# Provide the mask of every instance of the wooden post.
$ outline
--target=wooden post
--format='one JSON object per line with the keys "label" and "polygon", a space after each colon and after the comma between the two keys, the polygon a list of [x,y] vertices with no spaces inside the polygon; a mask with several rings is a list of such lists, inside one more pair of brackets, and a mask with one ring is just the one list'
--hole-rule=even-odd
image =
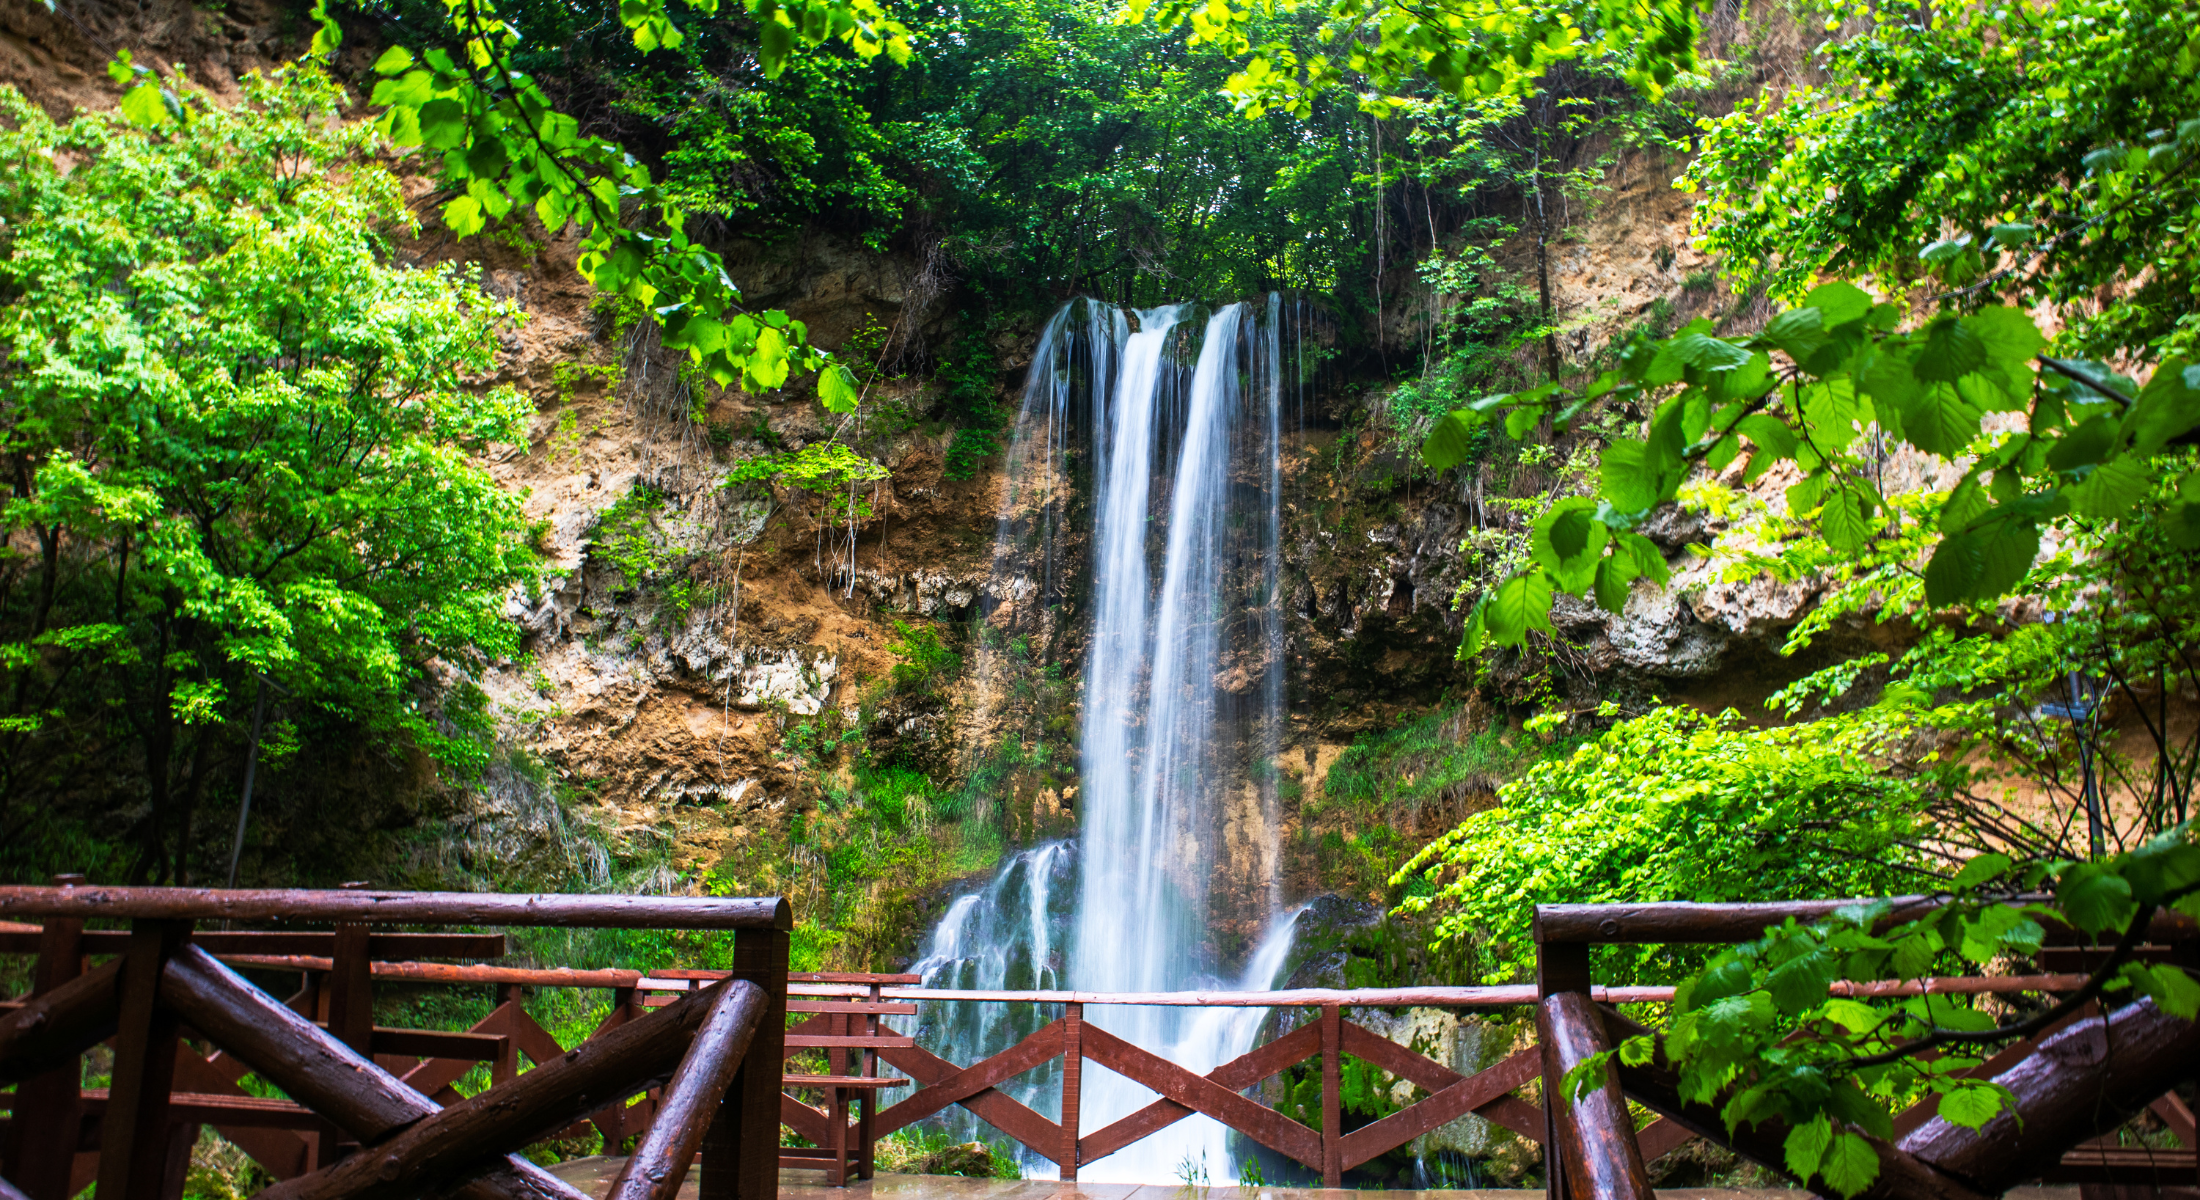
{"label": "wooden post", "polygon": [[369,926],[362,923],[346,923],[337,925],[331,969],[324,984],[329,1032],[337,1039],[363,1056],[370,1056],[373,1024],[371,963],[369,947]]}
{"label": "wooden post", "polygon": [[1323,1187],[1341,1188],[1342,1160],[1341,1133],[1341,1009],[1335,1005],[1324,1005],[1321,1010],[1322,1080],[1323,1127],[1322,1132],[1322,1155]]}
{"label": "wooden post", "polygon": [[[20,1188],[28,1200],[68,1200],[70,1175],[81,1131],[81,1059],[22,1082],[4,1148],[8,1179]],[[32,994],[44,994],[82,974],[81,919],[45,918],[43,924]],[[57,886],[69,887],[84,881],[82,875],[59,875],[53,880]]]}
{"label": "wooden post", "polygon": [[1538,926],[1538,1032],[1542,1055],[1547,1137],[1545,1148],[1547,1192],[1555,1200],[1652,1200],[1653,1194],[1629,1112],[1615,1072],[1607,1068],[1604,1086],[1576,1100],[1565,1091],[1564,1078],[1577,1064],[1610,1047],[1601,1013],[1591,998],[1590,946],[1584,942],[1545,942]]}
{"label": "wooden post", "polygon": [[720,995],[667,1086],[658,1118],[605,1194],[606,1200],[676,1200],[711,1118],[733,1078],[767,1006],[759,990],[734,983]]}
{"label": "wooden post", "polygon": [[1079,1159],[1078,1146],[1081,1099],[1082,1032],[1082,1003],[1070,1003],[1065,1006],[1064,1021],[1064,1061],[1061,1091],[1062,1152],[1057,1157],[1060,1167],[1060,1180],[1067,1182],[1076,1181]]}
{"label": "wooden post", "polygon": [[768,1006],[732,1086],[728,1088],[704,1141],[701,1161],[700,1200],[770,1200],[777,1195],[781,1083],[785,1038],[789,935],[783,930],[741,930],[737,935],[732,976],[748,980],[764,990]]}
{"label": "wooden post", "polygon": [[174,1073],[179,1030],[178,1018],[158,1001],[162,974],[171,955],[187,941],[193,924],[187,920],[142,919],[134,922],[121,968],[121,1008],[109,1102],[101,1122],[101,1156],[98,1178],[99,1195],[106,1200],[160,1200],[170,1174],[169,1096]]}

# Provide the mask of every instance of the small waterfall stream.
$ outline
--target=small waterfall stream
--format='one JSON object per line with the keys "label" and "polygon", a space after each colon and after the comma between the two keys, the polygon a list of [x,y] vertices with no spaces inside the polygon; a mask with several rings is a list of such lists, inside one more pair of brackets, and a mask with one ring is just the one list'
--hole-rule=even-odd
{"label": "small waterfall stream", "polygon": [[[1025,389],[995,558],[1007,562],[1012,538],[1036,541],[1045,563],[1037,580],[1021,575],[1006,591],[1054,600],[1065,587],[1055,548],[1071,457],[1081,451],[1090,476],[1090,637],[1085,651],[1078,840],[1040,844],[1010,857],[983,889],[956,899],[921,948],[917,969],[933,987],[1147,991],[1272,988],[1288,962],[1296,913],[1280,912],[1274,780],[1283,702],[1283,624],[1277,582],[1283,377],[1280,298],[1202,312],[1188,304],[1139,311],[1134,333],[1117,308],[1075,300],[1045,326]],[[1269,1010],[1088,1006],[1085,1019],[1200,1074],[1247,1050]],[[1220,1184],[1237,1177],[1222,1125],[1196,1115],[1080,1171],[1090,1181],[1169,1182],[1194,1174]],[[1059,1014],[1028,1005],[927,1004],[921,1038],[958,1064],[997,1052]],[[1081,1128],[1091,1132],[1151,1102],[1154,1093],[1090,1062],[1083,1081]],[[1035,1110],[1059,1114],[1059,1065],[1052,1064],[1003,1086]],[[1218,888],[1226,877],[1237,926],[1260,926],[1239,961],[1213,927]],[[985,1137],[976,1120],[957,1109],[945,1120],[954,1132]],[[1225,829],[1242,852],[1225,870]],[[1051,1164],[1026,1158],[1027,1172],[1048,1173]]]}

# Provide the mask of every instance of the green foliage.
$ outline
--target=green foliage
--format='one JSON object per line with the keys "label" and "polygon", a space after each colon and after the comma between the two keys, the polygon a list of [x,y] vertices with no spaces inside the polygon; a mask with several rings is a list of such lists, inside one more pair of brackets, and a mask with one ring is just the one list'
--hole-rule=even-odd
{"label": "green foliage", "polygon": [[723,486],[729,488],[770,481],[817,494],[829,493],[856,484],[868,483],[887,478],[888,470],[842,442],[827,440],[808,444],[799,449],[739,460],[728,471]]}
{"label": "green foliage", "polygon": [[667,556],[657,537],[654,519],[665,503],[664,494],[646,484],[636,483],[630,490],[598,515],[589,534],[592,550],[618,568],[632,586],[664,569],[667,564]]}
{"label": "green foliage", "polygon": [[[1624,721],[1566,758],[1540,763],[1499,791],[1500,807],[1474,816],[1424,849],[1393,876],[1393,887],[1426,880],[1398,906],[1401,913],[1436,913],[1435,937],[1474,946],[1485,983],[1511,983],[1525,977],[1535,960],[1530,925],[1534,904],[1664,900],[1724,901],[1877,894],[1906,886],[1920,857],[1905,846],[1927,833],[1920,789],[1887,769],[1905,728],[1873,718],[1836,718],[1788,728],[1750,729],[1730,713],[1715,719],[1675,705]],[[1599,951],[1598,978],[1613,983],[1670,981],[1694,962],[1687,951],[1660,947],[1608,947]]]}
{"label": "green foliage", "polygon": [[[1705,243],[1745,285],[1760,281],[1791,302],[1823,275],[1874,280],[1890,295],[1933,283],[2028,308],[2041,300],[2063,306],[2068,351],[2105,360],[2127,352],[2189,355],[2200,332],[2192,313],[2200,276],[2200,197],[2194,168],[2200,153],[2200,30],[2178,0],[2049,0],[2041,4],[1934,9],[1902,0],[1823,48],[1817,58],[1828,82],[1748,101],[1714,124],[1682,182],[1705,195],[1696,216]],[[2117,298],[2097,313],[2071,303],[2111,293]],[[1859,11],[1840,3],[1833,21]]]}
{"label": "green foliage", "polygon": [[904,691],[923,691],[935,689],[961,671],[962,657],[945,643],[936,629],[930,626],[912,626],[896,618],[893,623],[897,638],[888,644],[888,649],[901,660],[890,671],[895,687]]}
{"label": "green foliage", "polygon": [[[1249,116],[1274,108],[1303,115],[1324,92],[1362,86],[1375,89],[1360,104],[1378,115],[1405,99],[1396,94],[1426,81],[1447,94],[1470,99],[1520,95],[1557,64],[1596,54],[1618,59],[1628,82],[1652,96],[1694,65],[1698,20],[1695,6],[1679,0],[1652,3],[1605,0],[1518,5],[1489,0],[1447,0],[1433,4],[1331,0],[1286,0],[1281,4],[1196,3],[1190,0],[1132,0],[1120,19],[1137,24],[1151,10],[1162,26],[1188,25],[1193,45],[1215,44],[1231,55],[1252,54],[1243,71],[1230,77],[1226,90]],[[1279,13],[1308,18],[1312,35],[1298,43],[1272,37],[1260,19]]]}
{"label": "green foliage", "polygon": [[[664,346],[687,351],[700,374],[722,387],[779,388],[794,367],[817,371],[818,398],[832,411],[852,411],[858,390],[846,369],[807,344],[805,329],[780,311],[747,314],[718,254],[688,236],[685,210],[622,145],[582,133],[579,121],[556,108],[536,80],[515,64],[522,33],[486,0],[454,0],[440,25],[449,44],[415,51],[392,45],[373,65],[379,81],[369,101],[382,112],[375,126],[397,146],[419,147],[453,195],[441,205],[442,222],[459,238],[481,233],[489,223],[528,209],[552,232],[574,225],[580,237],[577,269],[593,286],[646,307],[662,327]],[[760,60],[766,75],[779,75],[795,46],[841,40],[862,56],[908,57],[907,31],[870,0],[744,0],[743,8],[758,22]],[[621,0],[616,13],[638,51],[676,50],[687,40],[663,0]],[[341,30],[317,5],[323,26],[312,47],[316,56],[332,53]],[[717,12],[718,0],[688,0],[705,18]],[[632,206],[651,215],[647,224],[631,225],[624,211]]]}
{"label": "green foliage", "polygon": [[[1754,942],[1724,951],[1677,988],[1674,1018],[1663,1034],[1633,1037],[1611,1053],[1638,1065],[1658,1056],[1677,1070],[1684,1099],[1717,1106],[1730,1131],[1777,1117],[1790,1125],[1786,1164],[1795,1177],[1840,1195],[1857,1196],[1876,1180],[1880,1162],[1870,1140],[1892,1141],[1892,1112],[1922,1099],[1935,1099],[1940,1117],[1975,1130],[2000,1113],[2012,1099],[2006,1087],[1968,1074],[1999,1046],[2031,1035],[2104,993],[2146,997],[2174,1016],[2191,1019],[2200,1011],[2200,984],[2184,966],[2132,962],[2130,954],[2147,922],[2163,906],[2200,917],[2200,848],[2182,825],[2127,853],[2096,863],[2051,862],[2018,867],[2004,854],[1977,855],[1952,880],[1953,899],[1921,918],[1893,920],[1890,901],[1857,904],[1816,925],[1788,921]],[[1893,989],[1831,985],[1889,983],[1942,975],[1982,974],[2006,958],[2026,959],[2041,949],[2047,920],[2070,922],[2086,935],[2118,946],[2084,986],[2040,1014],[2005,1025],[1970,996],[1901,995]],[[1567,1081],[1576,1094],[1610,1062],[1609,1052],[1583,1064]],[[2053,904],[2026,898],[2052,892]]]}
{"label": "green foliage", "polygon": [[[474,463],[492,442],[523,443],[529,405],[511,389],[474,386],[495,364],[498,329],[514,315],[449,272],[394,266],[382,231],[411,227],[395,179],[373,162],[368,131],[336,121],[342,94],[313,66],[248,80],[245,105],[228,110],[185,88],[183,114],[142,128],[119,116],[86,113],[61,126],[11,90],[1,90],[0,215],[6,230],[0,333],[12,366],[0,379],[9,553],[0,567],[0,670],[7,672],[5,803],[58,787],[73,763],[121,757],[151,796],[136,872],[173,874],[181,856],[161,849],[168,823],[240,736],[260,674],[281,684],[289,698],[466,772],[486,761],[481,706],[428,702],[426,665],[434,658],[460,668],[516,651],[516,629],[502,617],[504,590],[533,572],[519,504]],[[0,809],[0,841],[14,838],[23,816]]]}
{"label": "green foliage", "polygon": [[[1548,609],[1555,594],[1594,595],[1601,607],[1618,612],[1637,577],[1665,580],[1663,554],[1631,529],[1660,504],[1673,500],[1693,468],[1724,469],[1752,446],[1745,478],[1752,481],[1783,460],[1803,471],[1786,495],[1790,512],[1816,518],[1816,532],[1835,553],[1856,553],[1883,536],[1899,536],[1912,511],[1879,492],[1876,432],[1942,458],[1972,457],[1968,469],[1937,516],[1935,540],[1924,568],[1926,599],[1936,607],[1990,601],[2017,587],[2037,558],[2042,528],[2067,518],[2116,521],[2149,497],[2156,458],[2200,420],[2200,373],[2178,358],[2165,361],[2142,388],[2098,365],[2053,358],[2030,318],[2008,306],[1940,315],[1917,330],[1895,332],[1900,313],[1847,283],[1821,285],[1753,338],[1717,339],[1703,320],[1662,341],[1638,337],[1620,364],[1576,396],[1554,384],[1484,398],[1440,421],[1424,446],[1425,461],[1440,470],[1463,460],[1475,429],[1502,414],[1511,433],[1547,417],[1563,424],[1603,397],[1653,408],[1640,437],[1619,437],[1606,448],[1599,496],[1562,501],[1536,526],[1530,567],[1486,595],[1470,616],[1461,656],[1476,654],[1485,638],[1498,645],[1519,645],[1530,631],[1549,632]],[[2175,498],[2159,505],[2166,527],[2200,536],[2200,477],[2186,473]],[[1982,421],[1989,412],[2024,412],[2026,431],[2008,437],[1984,437]]]}

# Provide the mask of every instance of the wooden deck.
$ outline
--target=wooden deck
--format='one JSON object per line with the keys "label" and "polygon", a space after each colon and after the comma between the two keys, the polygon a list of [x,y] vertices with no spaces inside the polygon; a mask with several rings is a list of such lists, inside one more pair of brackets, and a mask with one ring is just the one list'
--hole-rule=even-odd
{"label": "wooden deck", "polygon": [[[1014,1181],[944,1176],[882,1174],[840,1189],[823,1186],[820,1171],[781,1171],[778,1200],[1106,1200],[1541,1200],[1545,1190],[1336,1190],[1272,1187],[1250,1188],[1224,1187],[1190,1188],[1177,1184],[1113,1184],[1045,1181]],[[601,1156],[567,1161],[549,1170],[588,1196],[600,1196],[625,1163],[624,1158]],[[1799,1189],[1691,1189],[1658,1189],[1657,1200],[1808,1200],[1810,1193]],[[2080,1200],[2076,1186],[2014,1188],[2002,1200]],[[678,1200],[700,1200],[696,1184],[691,1175]]]}

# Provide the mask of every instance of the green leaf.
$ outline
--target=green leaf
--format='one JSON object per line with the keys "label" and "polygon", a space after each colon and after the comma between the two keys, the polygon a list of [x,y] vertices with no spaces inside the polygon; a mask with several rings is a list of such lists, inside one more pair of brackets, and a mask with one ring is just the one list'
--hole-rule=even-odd
{"label": "green leaf", "polygon": [[1917,345],[1915,355],[1911,361],[1911,370],[1919,380],[1927,382],[1952,382],[1985,366],[1988,360],[1987,346],[1972,327],[1952,316],[1944,316],[1929,323]]}
{"label": "green leaf", "polygon": [[1827,341],[1824,312],[1815,307],[1804,307],[1782,313],[1766,325],[1759,339],[1780,349],[1797,361],[1806,359]]}
{"label": "green leaf", "polygon": [[392,45],[373,63],[373,69],[378,75],[387,76],[399,74],[412,66],[415,60],[411,52],[405,47]]}
{"label": "green leaf", "polygon": [[1974,1130],[1981,1128],[2002,1110],[2005,1100],[2004,1089],[1988,1083],[1979,1083],[1960,1086],[1941,1095],[1937,1105],[1937,1114],[1949,1123]]}
{"label": "green leaf", "polygon": [[1911,404],[1903,410],[1900,420],[1903,436],[1920,449],[1945,459],[1955,459],[1965,454],[1979,434],[1983,410],[1966,399],[1955,387],[1942,383],[1922,389]]}
{"label": "green leaf", "polygon": [[1869,294],[1850,283],[1837,281],[1815,287],[1803,297],[1803,306],[1819,309],[1825,329],[1834,329],[1864,317],[1873,308]]}
{"label": "green leaf", "polygon": [[1713,371],[1731,370],[1747,363],[1751,356],[1749,351],[1736,343],[1698,333],[1687,333],[1674,338],[1672,344],[1675,354],[1687,365]]}
{"label": "green leaf", "polygon": [[2135,909],[2131,886],[2121,875],[2100,864],[2082,863],[2070,867],[2057,883],[2056,896],[2060,907],[2073,926],[2091,936],[2113,929],[2120,930]]}
{"label": "green leaf", "polygon": [[1961,321],[1981,342],[1989,359],[2010,365],[2026,363],[2048,344],[2030,317],[2021,310],[2006,306],[1992,306],[1963,317]]}
{"label": "green leaf", "polygon": [[2148,965],[2134,963],[2125,965],[2124,973],[2143,994],[2153,999],[2162,1010],[2172,1016],[2187,1020],[2200,1016],[2200,985],[2186,969],[2171,963]]}
{"label": "green leaf", "polygon": [[1622,611],[1631,593],[1633,580],[1640,576],[1639,567],[1630,553],[1609,554],[1598,560],[1593,590],[1596,602],[1605,611],[1617,613]]}
{"label": "green leaf", "polygon": [[1860,549],[1870,541],[1877,528],[1873,520],[1875,509],[1869,498],[1857,487],[1842,487],[1828,497],[1820,515],[1820,524],[1828,545],[1838,551],[1851,552]]}
{"label": "green leaf", "polygon": [[1969,859],[1948,885],[1953,890],[1964,890],[1977,887],[2001,876],[2011,868],[2012,861],[2007,855],[1989,852],[1976,855]]}
{"label": "green leaf", "polygon": [[1890,1139],[1893,1133],[1891,1117],[1881,1105],[1861,1088],[1853,1079],[1841,1078],[1833,1082],[1828,1098],[1828,1109],[1837,1119],[1882,1139]]}
{"label": "green leaf", "polygon": [[1645,512],[1656,505],[1660,498],[1660,482],[1647,463],[1648,444],[1638,439],[1620,438],[1611,442],[1605,450],[1600,467],[1600,480],[1603,492],[1616,510],[1629,514]]}
{"label": "green leaf", "polygon": [[1490,639],[1500,645],[1520,645],[1530,630],[1552,632],[1549,613],[1554,594],[1553,580],[1541,570],[1530,570],[1506,580],[1489,595],[1483,606],[1483,615]]}
{"label": "green leaf", "polygon": [[1536,427],[1542,416],[1542,410],[1537,407],[1521,407],[1513,410],[1507,414],[1504,427],[1507,437],[1517,440],[1523,438]]}
{"label": "green leaf", "polygon": [[466,237],[480,232],[485,226],[486,222],[480,202],[471,196],[460,196],[447,203],[442,210],[443,223],[456,237]]}
{"label": "green leaf", "polygon": [[1776,418],[1764,413],[1756,413],[1743,417],[1736,425],[1736,431],[1748,438],[1760,448],[1775,457],[1788,457],[1795,452],[1797,441],[1793,432],[1787,425]]}
{"label": "green leaf", "polygon": [[861,391],[845,364],[833,363],[820,372],[818,382],[819,398],[828,411],[838,413],[853,412],[859,403]]}
{"label": "green leaf", "polygon": [[2113,414],[2101,413],[2081,423],[2052,444],[2046,459],[2048,467],[2058,471],[2069,471],[2082,466],[2101,462],[2115,447],[2119,434],[2120,418]]}
{"label": "green leaf", "polygon": [[1828,986],[1838,974],[1838,963],[1832,955],[1820,950],[1791,959],[1772,970],[1767,977],[1766,986],[1774,1002],[1783,1013],[1796,1014],[1815,1007],[1826,1000]]}
{"label": "green leaf", "polygon": [[1872,1145],[1855,1134],[1840,1134],[1826,1150],[1826,1158],[1819,1160],[1816,1177],[1826,1181],[1826,1187],[1844,1196],[1857,1196],[1879,1178],[1879,1154],[1872,1152]]}
{"label": "green leaf", "polygon": [[1483,421],[1478,414],[1465,410],[1454,410],[1438,420],[1424,441],[1422,455],[1425,463],[1434,470],[1447,470],[1464,462],[1473,449],[1472,435]]}
{"label": "green leaf", "polygon": [[1990,521],[1966,532],[1944,536],[1924,572],[1928,601],[1936,606],[1994,599],[2012,589],[2029,571],[2038,554],[2039,538],[2037,526],[2030,521],[2014,517]]}
{"label": "green leaf", "polygon": [[1661,548],[1647,537],[1631,532],[1620,532],[1616,535],[1619,549],[1632,557],[1638,575],[1650,578],[1662,585],[1670,579],[1670,570]]}
{"label": "green leaf", "polygon": [[2147,495],[2154,482],[2153,474],[2132,455],[2126,455],[2090,469],[2082,480],[2063,489],[2074,510],[2082,515],[2102,520],[2113,520],[2122,516]]}
{"label": "green leaf", "polygon": [[1817,1173],[1827,1150],[1832,1143],[1834,1134],[1829,1120],[1822,1112],[1807,1123],[1797,1125],[1792,1128],[1784,1144],[1785,1159],[1788,1170],[1795,1178],[1808,1181]]}
{"label": "green leaf", "polygon": [[148,76],[145,81],[125,92],[119,103],[120,112],[131,124],[146,128],[157,128],[168,123],[170,116],[168,105],[163,101],[161,85]]}

